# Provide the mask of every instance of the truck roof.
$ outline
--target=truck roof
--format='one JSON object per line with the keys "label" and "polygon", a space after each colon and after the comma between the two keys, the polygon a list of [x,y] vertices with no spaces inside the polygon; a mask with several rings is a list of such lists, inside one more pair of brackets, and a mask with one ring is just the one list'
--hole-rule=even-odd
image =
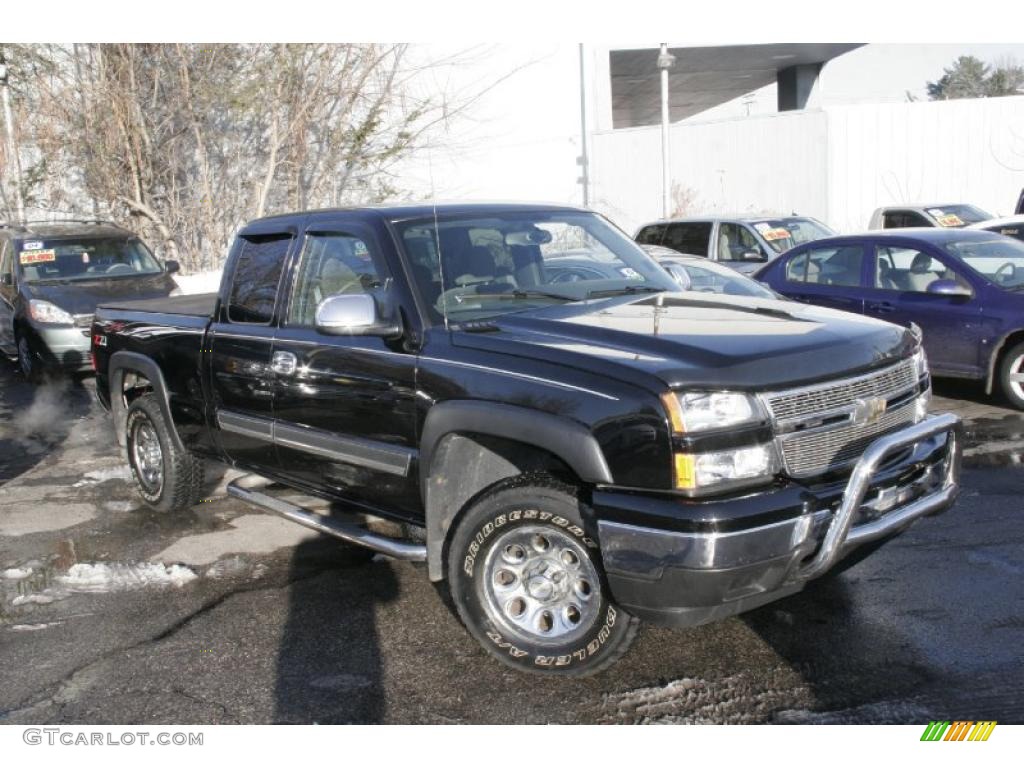
{"label": "truck roof", "polygon": [[27,237],[44,239],[70,237],[133,237],[134,233],[112,222],[94,219],[66,219],[64,220],[13,222],[0,224],[0,231],[5,231],[19,238]]}
{"label": "truck roof", "polygon": [[408,202],[384,203],[372,205],[314,209],[271,215],[248,221],[247,226],[262,222],[291,219],[312,215],[326,215],[345,212],[359,212],[378,215],[383,218],[392,219],[405,219],[429,217],[435,213],[446,216],[456,215],[478,215],[483,212],[508,213],[543,210],[570,212],[589,212],[587,209],[571,205],[541,202],[499,202],[477,201],[473,202],[443,201]]}

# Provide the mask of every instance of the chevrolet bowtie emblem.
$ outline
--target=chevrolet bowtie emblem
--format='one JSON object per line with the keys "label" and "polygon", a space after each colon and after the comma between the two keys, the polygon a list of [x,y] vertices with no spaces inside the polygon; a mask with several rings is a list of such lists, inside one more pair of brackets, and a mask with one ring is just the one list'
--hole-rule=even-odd
{"label": "chevrolet bowtie emblem", "polygon": [[878,421],[884,414],[886,410],[887,404],[886,400],[882,398],[872,398],[868,399],[856,399],[853,410],[851,414],[851,422],[857,426],[864,426],[872,424]]}

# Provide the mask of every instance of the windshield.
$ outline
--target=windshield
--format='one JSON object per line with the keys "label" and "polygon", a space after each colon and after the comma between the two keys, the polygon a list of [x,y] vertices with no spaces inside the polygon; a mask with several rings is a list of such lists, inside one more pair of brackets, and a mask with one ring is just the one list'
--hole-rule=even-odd
{"label": "windshield", "polygon": [[778,298],[773,292],[751,279],[727,267],[722,267],[710,262],[699,265],[678,261],[665,261],[665,265],[671,264],[677,268],[685,270],[690,280],[690,291],[773,299]]}
{"label": "windshield", "polygon": [[928,214],[935,219],[939,226],[950,228],[959,228],[967,225],[984,221],[993,218],[990,214],[972,205],[956,204],[930,208],[926,209]]}
{"label": "windshield", "polygon": [[590,213],[552,211],[516,212],[465,218],[403,222],[396,224],[413,274],[416,288],[436,323],[446,316],[450,322],[465,322],[536,307],[622,293],[676,290],[675,283],[639,246],[599,216]]}
{"label": "windshield", "polygon": [[835,232],[819,222],[809,218],[791,217],[761,220],[750,222],[753,227],[777,254],[784,252],[802,243],[808,242],[834,235]]}
{"label": "windshield", "polygon": [[974,240],[947,242],[944,247],[946,252],[998,286],[1010,289],[1024,288],[1024,242],[1004,237],[997,239],[980,241]]}
{"label": "windshield", "polygon": [[68,239],[64,240],[26,240],[21,243],[18,258],[22,279],[27,282],[93,280],[159,273],[163,271],[159,263],[139,240],[120,239]]}

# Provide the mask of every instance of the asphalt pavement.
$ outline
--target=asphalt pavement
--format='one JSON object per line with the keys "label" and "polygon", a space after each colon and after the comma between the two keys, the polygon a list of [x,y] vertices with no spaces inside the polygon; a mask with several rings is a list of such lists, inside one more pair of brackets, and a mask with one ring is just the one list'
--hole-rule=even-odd
{"label": "asphalt pavement", "polygon": [[627,657],[607,673],[585,680],[551,680],[517,675],[494,662],[465,632],[421,566],[372,557],[224,497],[225,469],[211,467],[206,500],[186,515],[160,515],[145,508],[134,493],[107,417],[91,397],[91,378],[33,389],[0,360],[0,723],[546,723],[879,723],[923,723],[936,718],[1024,723],[1024,500],[1024,417],[972,385],[940,383],[934,409],[953,409],[965,418],[968,430],[963,496],[951,513],[927,519],[841,575],[815,582],[795,596],[721,623],[684,631],[645,627]]}

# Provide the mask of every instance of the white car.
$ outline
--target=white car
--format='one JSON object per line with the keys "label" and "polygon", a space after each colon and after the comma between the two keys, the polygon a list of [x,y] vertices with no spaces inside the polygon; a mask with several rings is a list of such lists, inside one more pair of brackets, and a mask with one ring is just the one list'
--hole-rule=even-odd
{"label": "white car", "polygon": [[1024,241],[1024,215],[1019,215],[1015,216],[987,220],[970,225],[969,228],[974,229],[980,229],[998,233]]}

